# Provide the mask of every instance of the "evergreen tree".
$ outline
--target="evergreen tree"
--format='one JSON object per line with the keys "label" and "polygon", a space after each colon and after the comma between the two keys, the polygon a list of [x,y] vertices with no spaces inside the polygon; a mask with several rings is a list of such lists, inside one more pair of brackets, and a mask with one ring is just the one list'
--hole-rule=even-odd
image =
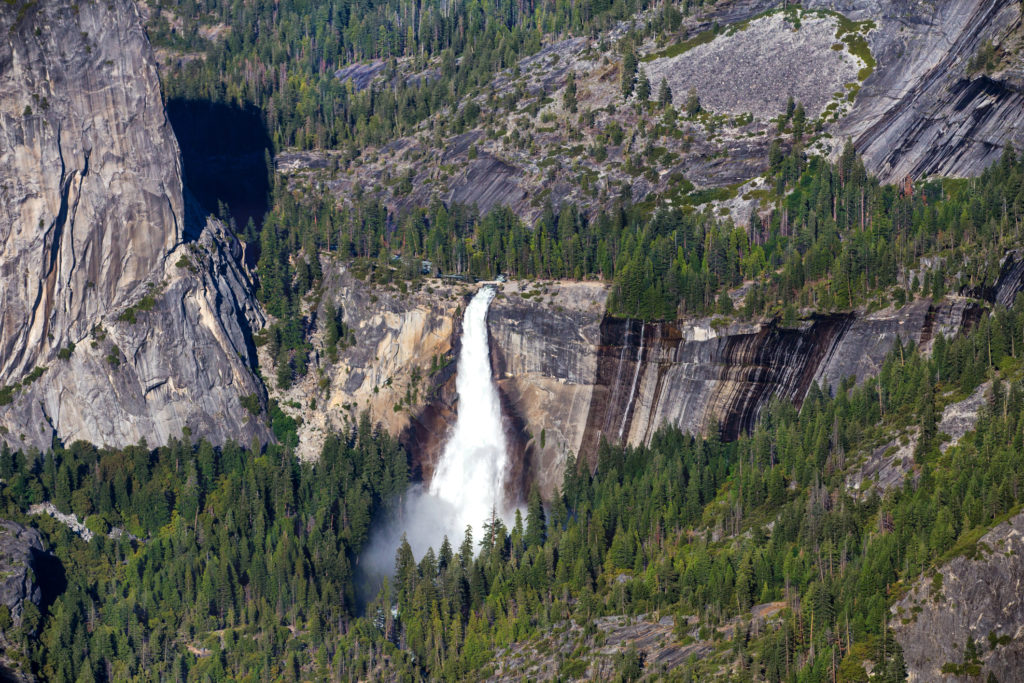
{"label": "evergreen tree", "polygon": [[636,77],[638,62],[636,55],[630,47],[624,54],[621,72],[621,90],[624,99],[629,99],[633,92],[636,82]]}
{"label": "evergreen tree", "polygon": [[528,500],[528,505],[525,537],[526,547],[542,546],[546,538],[546,518],[539,490],[534,482],[531,488]]}
{"label": "evergreen tree", "polygon": [[636,91],[638,100],[641,102],[645,102],[649,100],[651,95],[651,84],[646,74],[646,73],[641,72],[637,82]]}
{"label": "evergreen tree", "polygon": [[577,89],[575,76],[575,72],[570,71],[567,78],[563,96],[563,105],[565,109],[572,113],[577,113]]}
{"label": "evergreen tree", "polygon": [[672,104],[672,92],[666,79],[663,77],[659,86],[658,99],[659,105],[664,108]]}
{"label": "evergreen tree", "polygon": [[691,87],[688,93],[685,108],[687,115],[692,118],[698,114],[702,109],[700,101],[695,88]]}

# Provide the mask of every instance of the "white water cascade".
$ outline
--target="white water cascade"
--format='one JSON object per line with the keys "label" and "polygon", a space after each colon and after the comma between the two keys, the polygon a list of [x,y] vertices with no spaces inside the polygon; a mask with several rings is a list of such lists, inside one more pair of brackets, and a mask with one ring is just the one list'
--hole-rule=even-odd
{"label": "white water cascade", "polygon": [[440,459],[429,487],[429,493],[448,503],[452,510],[451,518],[444,521],[444,530],[454,544],[460,540],[467,525],[472,525],[478,539],[482,523],[490,517],[493,510],[502,513],[508,455],[499,396],[492,377],[489,355],[489,337],[486,320],[488,309],[495,295],[493,287],[483,287],[473,298],[467,308],[463,320],[462,344],[458,361],[456,384],[458,399],[458,415],[454,429]]}
{"label": "white water cascade", "polygon": [[[634,375],[630,389],[627,405],[622,417],[622,421],[618,433],[619,442],[621,442],[628,417],[634,401],[637,383],[639,377],[643,359],[645,322],[642,322],[640,334],[640,342]],[[627,336],[627,346],[628,344],[628,334]]]}
{"label": "white water cascade", "polygon": [[496,290],[486,286],[478,292],[469,303],[463,318],[462,343],[458,359],[456,386],[458,397],[458,415],[428,488],[417,484],[410,488],[397,518],[375,530],[362,560],[368,572],[384,576],[392,571],[402,535],[406,536],[415,557],[422,557],[430,547],[438,552],[445,535],[456,549],[464,539],[466,527],[472,526],[474,539],[479,541],[483,534],[483,525],[495,511],[507,526],[513,509],[504,504],[505,481],[509,458],[503,426],[499,395],[492,378],[489,356],[489,336],[486,322],[487,312]]}

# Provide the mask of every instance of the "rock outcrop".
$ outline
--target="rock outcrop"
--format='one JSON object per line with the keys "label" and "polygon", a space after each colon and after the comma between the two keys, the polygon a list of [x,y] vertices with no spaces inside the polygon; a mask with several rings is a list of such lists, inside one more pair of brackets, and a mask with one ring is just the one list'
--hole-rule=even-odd
{"label": "rock outcrop", "polygon": [[[1024,515],[1017,515],[983,536],[970,553],[953,559],[938,570],[937,574],[923,577],[893,607],[892,627],[903,650],[909,681],[959,681],[982,680],[991,672],[998,681],[1016,681],[1024,667],[1024,603],[1020,599],[1024,572]],[[943,665],[963,665],[968,638],[976,641],[978,676],[943,674]]]}
{"label": "rock outcrop", "polygon": [[107,3],[9,3],[0,8],[0,32],[7,37],[0,51],[0,309],[0,401],[0,436],[15,447],[49,448],[55,437],[67,442],[77,439],[117,446],[146,439],[152,446],[188,429],[215,442],[269,438],[267,428],[240,405],[239,396],[263,393],[251,369],[256,362],[249,328],[262,323],[235,240],[195,209],[183,191],[179,150],[164,112],[155,62],[134,3],[118,0]]}
{"label": "rock outcrop", "polygon": [[21,624],[24,605],[29,601],[38,607],[42,598],[42,593],[32,568],[34,564],[36,555],[45,552],[39,532],[9,521],[0,520],[0,605],[8,607],[13,624],[17,626]]}
{"label": "rock outcrop", "polygon": [[35,573],[36,559],[44,554],[44,547],[39,532],[7,520],[0,520],[0,681],[24,681],[35,680],[29,672],[23,646],[23,634],[19,635],[21,628],[27,626],[24,622],[24,614],[27,603],[39,607],[44,596]]}
{"label": "rock outcrop", "polygon": [[837,138],[851,137],[869,168],[885,181],[897,181],[906,176],[937,175],[971,176],[980,173],[1011,144],[1019,148],[1024,141],[1024,80],[1012,69],[991,73],[968,73],[967,66],[986,39],[998,41],[1021,22],[1021,5],[1015,0],[971,0],[945,3],[887,2],[856,0],[824,1],[810,4],[832,8],[856,20],[872,19],[878,26],[869,36],[870,47],[879,67],[863,85],[851,114],[836,127]]}

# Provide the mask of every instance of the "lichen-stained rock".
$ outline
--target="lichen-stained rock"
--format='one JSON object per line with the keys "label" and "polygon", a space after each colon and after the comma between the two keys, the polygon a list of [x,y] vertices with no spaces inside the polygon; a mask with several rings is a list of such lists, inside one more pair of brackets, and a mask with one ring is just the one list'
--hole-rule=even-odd
{"label": "lichen-stained rock", "polygon": [[626,320],[606,319],[603,324],[597,376],[581,457],[593,459],[602,436],[612,443],[647,443],[657,429],[666,423],[690,433],[704,434],[717,428],[725,438],[732,439],[753,429],[762,410],[772,397],[801,403],[819,369],[851,324],[852,317],[840,315],[813,319],[795,328],[784,328],[772,323],[713,324],[709,319],[652,323]]}
{"label": "lichen-stained rock", "polygon": [[[984,680],[990,671],[998,681],[1020,681],[1020,672],[1024,670],[1024,602],[1021,598],[1024,579],[1024,515],[1017,515],[982,537],[970,554],[954,558],[939,569],[937,575],[925,575],[892,607],[893,615],[890,624],[903,650],[909,681],[957,681]],[[973,677],[942,674],[944,664],[961,665],[968,637],[976,640],[981,675]]]}
{"label": "lichen-stained rock", "polygon": [[605,286],[597,283],[508,283],[489,314],[493,368],[509,415],[519,434],[511,442],[523,490],[535,479],[546,496],[560,487],[567,455],[576,454],[593,465],[600,439],[635,445],[648,442],[659,427],[670,423],[689,433],[705,434],[716,428],[728,440],[753,429],[772,397],[800,404],[815,381],[823,390],[834,389],[848,376],[860,381],[876,374],[895,342],[923,344],[938,333],[948,334],[968,322],[974,309],[955,300],[932,305],[928,300],[916,300],[897,310],[817,316],[788,329],[772,322],[729,323],[708,319],[647,322],[606,317],[603,313]]}
{"label": "lichen-stained rock", "polygon": [[135,5],[127,0],[95,3],[56,0],[44,3],[17,2],[0,5],[0,167],[0,386],[9,387],[0,410],[0,438],[17,448],[49,449],[55,437],[67,442],[80,439],[118,447],[145,438],[151,446],[181,435],[184,427],[215,442],[265,440],[270,435],[261,422],[241,406],[238,396],[263,392],[250,369],[255,362],[248,328],[262,324],[236,242],[215,222],[209,223],[183,195],[179,149],[165,115],[154,60]]}
{"label": "lichen-stained rock", "polygon": [[910,342],[919,343],[931,337],[934,310],[930,300],[921,299],[910,303],[898,309],[891,308],[856,317],[822,363],[815,375],[815,379],[823,390],[835,391],[843,379],[853,376],[860,380],[877,374],[886,356],[897,340],[904,344]]}

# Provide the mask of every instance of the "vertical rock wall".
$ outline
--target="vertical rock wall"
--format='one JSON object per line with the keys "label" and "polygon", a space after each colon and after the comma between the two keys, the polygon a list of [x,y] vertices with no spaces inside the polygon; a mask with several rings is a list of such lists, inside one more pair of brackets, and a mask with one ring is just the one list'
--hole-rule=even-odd
{"label": "vertical rock wall", "polygon": [[0,10],[0,164],[0,382],[7,383],[46,361],[70,341],[81,340],[97,318],[131,297],[182,239],[184,209],[178,147],[164,113],[154,59],[134,3],[123,0],[107,3],[58,1],[41,3],[4,3]]}
{"label": "vertical rock wall", "polygon": [[715,325],[710,319],[648,323],[604,317],[597,309],[552,303],[580,297],[566,284],[544,305],[523,298],[514,290],[494,303],[490,319],[495,374],[507,399],[507,411],[520,434],[517,459],[533,472],[544,493],[550,495],[560,485],[567,455],[573,454],[593,464],[601,440],[635,445],[648,442],[659,427],[670,423],[689,433],[704,434],[715,429],[728,440],[752,429],[773,396],[800,404],[814,381],[827,391],[849,376],[861,380],[876,373],[896,340],[926,345],[936,333],[949,334],[976,319],[977,306],[964,299],[949,299],[936,306],[925,300],[870,314],[820,316],[788,329],[773,323]]}
{"label": "vertical rock wall", "polygon": [[234,439],[246,444],[270,438],[264,422],[241,406],[240,396],[264,394],[256,375],[251,329],[263,324],[236,240],[195,208],[183,192],[179,149],[164,112],[155,62],[135,4],[127,0],[82,2],[54,1],[0,3],[0,177],[0,389],[0,438],[16,448],[48,449],[55,439],[119,446],[145,439],[152,446],[188,432],[218,442]]}

